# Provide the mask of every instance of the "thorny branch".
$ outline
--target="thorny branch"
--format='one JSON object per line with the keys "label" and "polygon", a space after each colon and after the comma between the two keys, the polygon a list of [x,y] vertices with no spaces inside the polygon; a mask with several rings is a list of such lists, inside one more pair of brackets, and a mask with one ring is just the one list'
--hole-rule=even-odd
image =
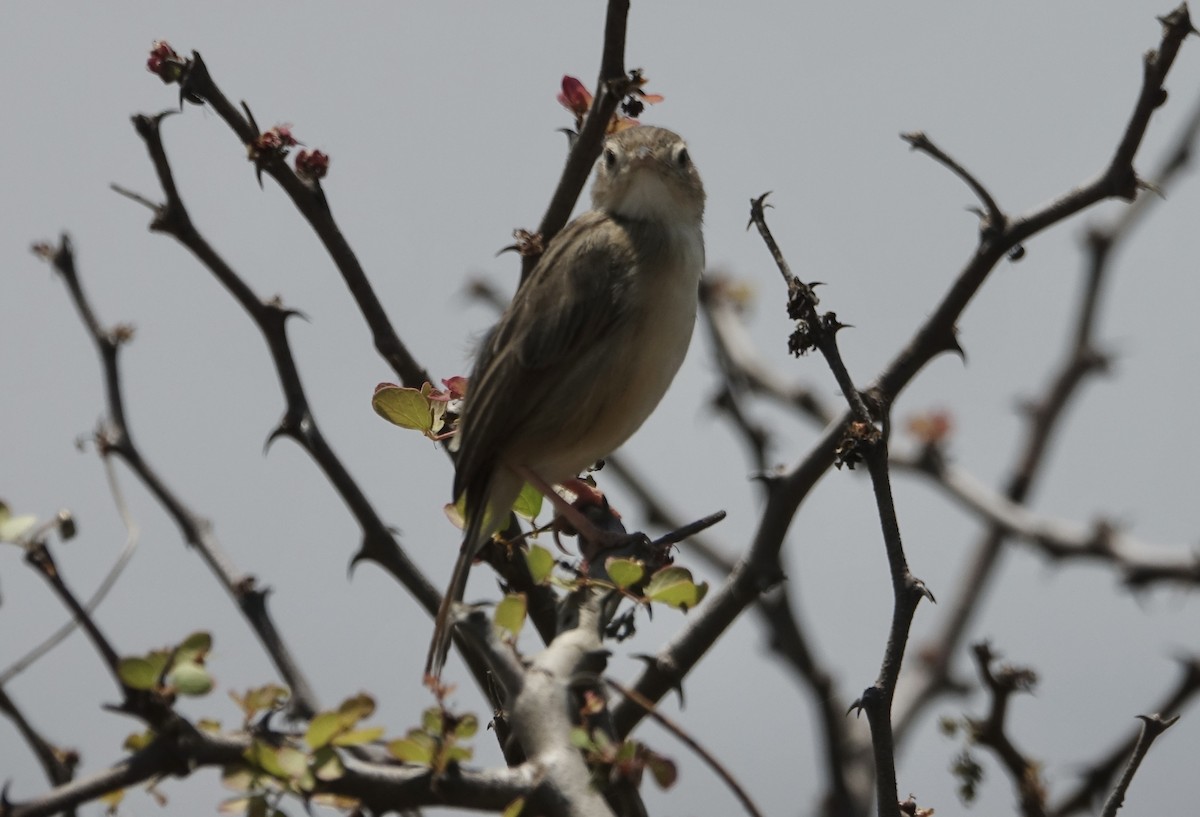
{"label": "thorny branch", "polygon": [[239,573],[219,543],[208,520],[196,514],[169,488],[138,447],[127,424],[119,364],[120,347],[132,337],[128,326],[109,330],[103,327],[85,293],[77,272],[73,247],[65,235],[51,261],[66,285],[72,300],[100,355],[106,390],[107,419],[96,433],[95,440],[100,454],[107,460],[112,454],[124,461],[163,506],[179,528],[186,542],[195,549],[237,605],[286,682],[291,687],[293,712],[300,717],[312,716],[318,709],[315,694],[267,612],[266,603],[267,590],[259,587],[254,577]]}

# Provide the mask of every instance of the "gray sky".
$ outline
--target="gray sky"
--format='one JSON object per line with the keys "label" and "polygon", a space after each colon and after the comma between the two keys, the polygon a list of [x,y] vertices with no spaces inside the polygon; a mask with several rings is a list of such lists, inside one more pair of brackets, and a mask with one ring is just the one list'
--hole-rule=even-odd
{"label": "gray sky", "polygon": [[[291,122],[300,140],[333,156],[325,187],[335,214],[414,355],[438,378],[466,372],[470,345],[492,317],[461,294],[469,274],[511,291],[517,259],[494,253],[539,219],[561,166],[568,115],[553,100],[564,72],[595,82],[603,3],[146,4],[7,4],[0,21],[0,61],[9,113],[0,123],[6,179],[0,234],[6,308],[0,326],[0,495],[17,510],[47,516],[65,505],[77,514],[81,536],[58,552],[67,578],[83,593],[98,582],[125,538],[96,457],[74,450],[102,413],[99,365],[60,283],[26,251],[32,241],[71,231],[85,284],[105,322],[133,322],[138,337],[122,356],[131,425],[142,450],[191,507],[210,518],[237,565],[273,587],[272,610],[328,706],[364,688],[380,701],[376,722],[401,735],[429,702],[418,673],[432,623],[394,582],[369,565],[345,577],[358,537],[352,520],[307,457],[288,441],[260,454],[283,405],[264,345],[238,307],[181,247],[146,230],[148,212],[108,191],[114,181],[157,199],[160,191],[128,116],[173,107],[176,95],[142,67],[153,39],[200,51],[228,96],[248,101],[261,125]],[[975,242],[972,196],[958,180],[896,138],[901,130],[922,129],[984,180],[1009,212],[1023,212],[1099,172],[1118,141],[1167,4],[1071,1],[980,4],[945,1],[896,4],[634,3],[626,64],[642,67],[664,101],[644,118],[684,133],[706,182],[708,261],[750,282],[759,296],[751,330],[772,364],[836,400],[836,385],[819,359],[789,359],[782,286],[758,237],[745,231],[749,197],[774,190],[771,224],[798,275],[826,282],[821,303],[856,328],[840,336],[851,373],[865,384],[935,305]],[[440,510],[450,491],[450,464],[432,444],[377,420],[368,403],[374,384],[394,377],[373,351],[351,299],[312,234],[270,181],[260,192],[242,148],[214,114],[194,107],[165,123],[166,145],[193,219],[263,298],[278,294],[312,319],[291,325],[291,338],[319,424],[411,554],[439,585],[447,578],[458,540]],[[1089,384],[1056,445],[1035,508],[1083,523],[1105,515],[1147,540],[1189,553],[1200,527],[1196,490],[1200,444],[1188,428],[1199,394],[1195,370],[1199,186],[1192,177],[1176,189],[1121,255],[1101,334],[1118,359],[1114,378]],[[975,629],[1009,659],[1039,669],[1039,694],[1015,702],[1010,731],[1061,793],[1081,763],[1126,733],[1177,678],[1172,655],[1197,649],[1197,600],[1178,590],[1131,596],[1100,566],[1056,568],[1017,546]],[[1028,243],[1025,261],[999,266],[959,326],[969,362],[936,360],[899,401],[898,418],[935,405],[955,414],[954,460],[988,482],[1007,472],[1019,434],[1018,398],[1037,393],[1059,356],[1080,275],[1079,239],[1086,222],[1117,212],[1109,205]],[[806,810],[818,790],[811,706],[767,657],[752,615],[729,631],[691,678],[681,719],[723,759],[771,815]],[[804,505],[788,540],[789,579],[848,703],[875,678],[892,600],[869,485],[862,476],[833,471]],[[139,553],[98,617],[123,652],[137,653],[209,628],[219,693],[183,708],[237,722],[225,693],[275,676],[239,616],[154,502],[128,474],[121,480],[143,536]],[[716,384],[710,349],[700,332],[674,389],[624,453],[659,485],[683,518],[729,510],[715,537],[732,555],[747,545],[759,506],[746,458],[726,424],[706,407]],[[107,766],[135,724],[99,710],[115,693],[85,641],[77,635],[8,688],[49,738],[82,749],[85,772]],[[898,509],[913,570],[947,600],[977,525],[921,482],[897,479]],[[1154,747],[1126,802],[1131,813],[1182,814],[1193,802],[1200,731],[1192,711]],[[36,644],[64,615],[12,548],[0,553],[0,664]],[[960,809],[946,767],[959,745],[939,736],[932,717],[900,765],[900,790],[947,814]],[[734,801],[672,738],[647,730],[643,737],[682,764],[676,789],[648,795],[655,814],[729,813]],[[1170,77],[1171,101],[1153,123],[1138,167],[1147,171],[1199,94],[1200,44],[1188,41]],[[43,778],[8,722],[0,722],[0,765],[16,800],[44,790]],[[222,793],[212,772],[163,786],[173,814],[212,814]],[[763,410],[777,435],[773,459],[794,464],[815,438],[813,427]],[[620,646],[612,670],[627,679],[637,667],[627,654],[654,651],[681,621],[661,611],[634,644]],[[989,759],[983,814],[1010,810],[1009,788]],[[938,627],[948,605],[918,610],[913,644]],[[980,698],[938,705],[935,714],[981,713]],[[496,750],[480,737],[480,762],[499,762]],[[480,570],[469,595],[493,593]],[[155,813],[140,794],[125,813]],[[484,712],[466,684],[457,700]]]}

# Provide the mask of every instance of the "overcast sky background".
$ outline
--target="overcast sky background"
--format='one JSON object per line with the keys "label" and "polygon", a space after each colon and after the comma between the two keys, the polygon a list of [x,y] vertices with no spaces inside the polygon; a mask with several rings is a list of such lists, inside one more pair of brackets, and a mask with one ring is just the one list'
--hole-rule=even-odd
{"label": "overcast sky background", "polygon": [[[596,3],[7,3],[0,15],[0,62],[8,113],[0,122],[5,174],[0,238],[5,306],[0,326],[0,494],[16,511],[47,516],[66,506],[78,517],[80,537],[56,551],[68,581],[85,596],[110,566],[125,537],[96,456],[75,450],[103,413],[99,364],[61,284],[27,247],[70,230],[84,283],[105,323],[133,322],[138,336],[122,357],[130,423],[142,451],[192,509],[210,518],[237,566],[274,588],[270,609],[327,706],[366,688],[381,704],[374,721],[401,735],[430,701],[419,674],[432,623],[396,583],[369,564],[346,576],[359,531],[312,462],[288,440],[261,451],[283,405],[264,344],[238,306],[181,246],[146,231],[149,213],[107,189],[114,181],[158,200],[161,193],[128,116],[173,107],[177,95],[143,68],[152,39],[200,52],[229,98],[248,101],[260,124],[292,123],[300,140],[333,156],[325,187],[335,214],[410,350],[437,378],[467,372],[471,343],[494,316],[462,295],[467,277],[478,274],[511,292],[518,259],[495,252],[539,220],[561,167],[568,114],[554,102],[564,72],[594,84],[605,8]],[[839,336],[855,380],[866,384],[939,300],[976,241],[971,194],[957,179],[896,137],[921,128],[980,177],[1010,213],[1026,211],[1099,172],[1119,140],[1168,3],[1067,0],[1045,2],[747,3],[634,2],[626,56],[667,99],[643,118],[685,134],[706,183],[708,264],[747,280],[758,293],[752,333],[774,365],[835,401],[838,390],[820,358],[789,359],[783,287],[759,238],[745,231],[750,197],[773,189],[771,224],[797,274],[827,283],[821,303],[856,328]],[[195,223],[264,299],[277,294],[312,320],[291,324],[291,340],[319,425],[409,552],[439,587],[448,577],[458,538],[441,513],[452,480],[449,462],[430,442],[388,426],[370,411],[372,386],[395,377],[377,355],[348,293],[312,234],[269,179],[261,191],[241,146],[213,113],[194,107],[164,123],[167,148]],[[1119,354],[1114,378],[1089,384],[1056,445],[1035,508],[1083,524],[1104,515],[1180,555],[1192,552],[1200,526],[1196,369],[1200,183],[1186,177],[1121,253],[1101,323],[1107,348]],[[1010,735],[1043,766],[1053,794],[1067,790],[1082,764],[1128,733],[1178,677],[1173,655],[1200,650],[1196,595],[1176,589],[1131,596],[1103,566],[1057,568],[1016,546],[972,633],[1042,675],[1037,695],[1013,702]],[[1039,392],[1060,355],[1082,268],[1078,242],[1086,224],[1118,212],[1113,203],[1033,240],[1019,265],[1001,264],[959,324],[969,363],[937,359],[902,396],[897,418],[934,406],[955,414],[954,460],[989,483],[1008,473],[1021,427],[1017,400]],[[754,616],[744,616],[692,674],[681,719],[731,768],[768,814],[810,813],[820,788],[811,705],[771,662]],[[876,677],[892,602],[870,487],[863,476],[833,471],[807,501],[788,537],[789,579],[847,704]],[[202,628],[214,632],[217,694],[184,704],[185,711],[239,721],[226,694],[276,677],[236,610],[142,487],[127,473],[121,481],[141,530],[141,549],[97,617],[121,652],[140,653]],[[717,378],[703,331],[663,406],[624,450],[686,519],[728,509],[713,537],[732,555],[747,547],[759,504],[748,461],[726,423],[708,408]],[[116,696],[93,650],[77,635],[5,688],[51,740],[81,749],[86,773],[113,763],[134,723],[98,709]],[[947,601],[978,524],[919,481],[897,478],[897,504],[912,569]],[[1194,810],[1200,722],[1194,709],[1155,745],[1126,802],[1130,814],[1180,814]],[[61,622],[64,612],[12,548],[0,551],[0,665],[15,659]],[[947,765],[961,746],[940,736],[931,716],[900,764],[899,786],[942,814],[961,813]],[[723,787],[671,738],[647,728],[643,737],[682,764],[675,790],[648,794],[653,814],[731,814],[737,806]],[[1200,41],[1188,41],[1169,79],[1170,102],[1153,123],[1137,167],[1147,172],[1200,96]],[[17,801],[45,790],[45,779],[10,724],[0,721],[0,773]],[[224,795],[213,771],[163,785],[171,814],[210,815]],[[612,669],[623,680],[681,624],[678,616],[660,611],[636,642],[618,646]],[[777,435],[771,458],[790,465],[805,454],[819,430],[764,410]],[[981,814],[1012,811],[1009,786],[990,758]],[[909,656],[950,606],[921,606]],[[930,715],[983,711],[978,697],[940,703]],[[161,813],[141,794],[122,807],[125,814]],[[479,762],[500,762],[488,735],[479,736]],[[484,714],[482,700],[464,683],[457,701]],[[470,596],[486,597],[494,588],[478,570]]]}

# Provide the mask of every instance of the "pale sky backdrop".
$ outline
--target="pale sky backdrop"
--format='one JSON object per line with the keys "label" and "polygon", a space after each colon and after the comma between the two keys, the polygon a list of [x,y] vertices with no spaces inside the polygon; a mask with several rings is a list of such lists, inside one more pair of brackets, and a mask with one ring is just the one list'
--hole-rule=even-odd
{"label": "pale sky backdrop", "polygon": [[[177,94],[143,68],[153,39],[200,51],[230,99],[248,101],[261,124],[292,123],[299,139],[333,156],[325,188],[339,221],[411,351],[438,378],[465,372],[471,343],[493,317],[462,294],[471,274],[511,291],[518,260],[495,252],[540,218],[561,165],[568,116],[554,101],[564,72],[595,83],[605,4],[593,3],[6,3],[0,11],[4,217],[0,221],[4,306],[0,330],[0,495],[20,512],[75,511],[80,537],[55,551],[71,584],[86,595],[112,562],[125,537],[96,455],[75,450],[103,412],[99,364],[61,284],[26,248],[70,230],[84,282],[105,323],[133,322],[138,335],[123,357],[130,422],[143,452],[185,501],[208,518],[238,566],[272,587],[271,610],[327,706],[366,688],[381,704],[374,721],[401,735],[429,702],[418,675],[432,623],[396,583],[370,564],[346,576],[359,531],[310,459],[288,440],[261,451],[283,405],[264,344],[238,306],[180,245],[147,231],[148,212],[107,189],[115,181],[157,200],[160,192],[129,115],[173,107]],[[773,364],[834,400],[838,390],[820,358],[789,359],[782,283],[757,235],[745,231],[750,196],[774,190],[771,224],[798,275],[826,282],[821,303],[856,328],[839,336],[853,376],[866,384],[939,300],[976,240],[966,187],[896,136],[920,128],[982,178],[1009,212],[1023,212],[1095,174],[1119,140],[1169,1],[743,3],[634,2],[626,64],[642,67],[664,101],[644,118],[685,134],[707,186],[709,264],[747,279],[759,294],[751,330]],[[166,144],[195,222],[263,298],[278,294],[312,319],[291,324],[291,339],[319,424],[373,502],[435,584],[445,584],[458,540],[441,512],[452,480],[449,462],[431,443],[379,421],[368,405],[374,384],[395,378],[376,353],[344,285],[306,226],[272,182],[260,191],[242,148],[215,114],[195,107],[165,123]],[[1102,338],[1119,355],[1114,378],[1089,384],[1058,439],[1035,508],[1082,524],[1106,515],[1145,539],[1188,554],[1200,533],[1196,371],[1200,179],[1186,178],[1121,254],[1102,320]],[[1042,675],[1036,696],[1013,701],[1011,736],[1043,765],[1054,794],[1069,788],[1080,765],[1128,733],[1178,677],[1173,655],[1200,650],[1200,609],[1195,594],[1172,588],[1131,596],[1105,566],[1057,568],[1017,545],[972,634]],[[1007,473],[1021,429],[1017,400],[1039,392],[1060,355],[1080,276],[1079,239],[1087,222],[1117,212],[1111,204],[1030,242],[1023,262],[999,266],[959,326],[969,364],[946,356],[925,370],[896,406],[898,419],[932,406],[955,414],[954,460],[988,482]],[[686,710],[665,704],[726,763],[770,815],[811,814],[820,787],[811,704],[772,662],[752,614],[724,635],[687,684]],[[847,704],[876,677],[892,601],[873,501],[863,475],[832,471],[805,504],[786,545],[790,580]],[[276,677],[230,601],[132,476],[121,478],[142,535],[140,551],[97,617],[122,652],[137,653],[207,628],[217,640],[210,664],[221,688],[183,710],[238,722],[226,694]],[[732,555],[748,544],[759,504],[748,461],[727,424],[707,407],[716,383],[710,346],[700,331],[674,389],[624,453],[657,483],[683,518],[729,510],[713,537]],[[92,649],[77,634],[6,689],[50,739],[82,750],[86,773],[116,761],[133,722],[99,710],[116,695]],[[913,570],[946,601],[978,525],[924,483],[897,478],[898,511]],[[1197,799],[1200,713],[1194,708],[1154,746],[1127,799],[1129,814],[1192,814]],[[65,614],[13,548],[0,550],[0,664],[6,665],[56,627]],[[945,815],[962,813],[947,766],[960,745],[937,734],[936,715],[984,711],[982,696],[937,705],[899,766],[899,787]],[[665,795],[645,786],[655,815],[729,814],[738,807],[724,788],[673,738],[647,727],[640,735],[681,763],[682,779]],[[1171,101],[1153,123],[1138,167],[1147,170],[1200,95],[1200,41],[1187,42],[1170,78]],[[140,793],[121,809],[128,815],[211,815],[225,793],[210,770],[189,783],[165,782],[166,813]],[[47,785],[10,724],[0,721],[0,774],[20,801]],[[772,460],[791,465],[809,449],[817,430],[772,412],[759,412],[777,434]],[[662,610],[634,643],[617,646],[613,674],[633,678],[632,653],[654,651],[681,623]],[[999,768],[985,755],[989,781],[976,814],[1010,814],[1014,801]],[[949,606],[921,606],[912,643],[938,627]],[[463,683],[456,700],[486,714],[474,688]],[[500,762],[489,735],[479,736],[479,762]],[[493,589],[478,570],[472,597]]]}

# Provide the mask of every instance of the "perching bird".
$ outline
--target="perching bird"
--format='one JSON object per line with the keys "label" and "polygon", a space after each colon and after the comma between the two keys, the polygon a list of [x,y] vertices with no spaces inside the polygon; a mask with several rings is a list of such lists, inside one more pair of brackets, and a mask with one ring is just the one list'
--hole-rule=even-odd
{"label": "perching bird", "polygon": [[481,344],[467,390],[459,431],[459,455],[453,489],[456,500],[465,493],[465,535],[451,581],[438,613],[425,675],[438,679],[449,648],[453,604],[462,600],[470,565],[496,529],[503,525],[524,483],[528,482],[562,506],[551,490],[618,448],[640,427],[661,400],[684,358],[693,333],[704,254],[702,227],[705,193],[684,141],[672,131],[640,125],[609,136],[597,162],[591,210],[567,225],[552,241],[494,329]]}

